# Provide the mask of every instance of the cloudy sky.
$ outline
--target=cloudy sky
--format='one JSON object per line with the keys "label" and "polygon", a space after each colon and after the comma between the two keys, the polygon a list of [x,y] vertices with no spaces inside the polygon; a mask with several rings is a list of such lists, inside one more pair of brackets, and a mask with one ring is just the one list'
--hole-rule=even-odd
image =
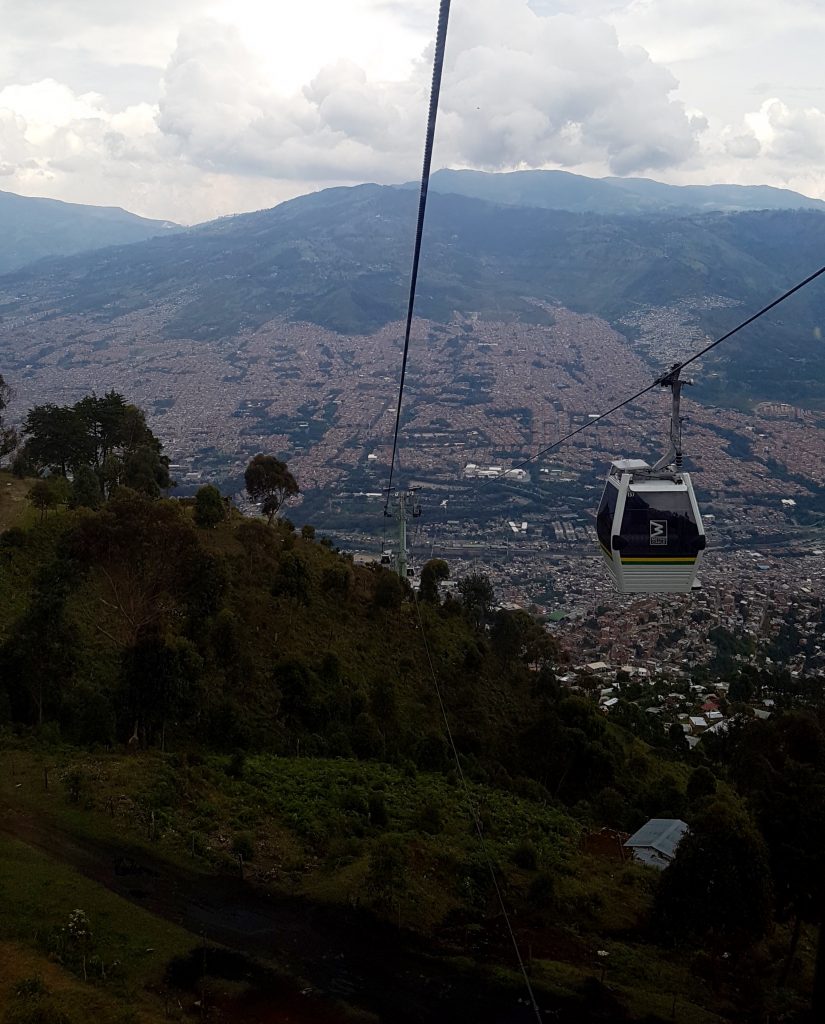
{"label": "cloudy sky", "polygon": [[[261,208],[320,187],[366,181],[393,182],[417,178],[420,168],[438,0],[69,0],[0,0],[0,189],[85,203],[122,206],[143,215],[191,223],[232,212]],[[453,0],[434,165],[500,170],[533,167],[561,168],[588,174],[643,175],[675,183],[769,183],[825,198],[825,5],[819,0]]]}

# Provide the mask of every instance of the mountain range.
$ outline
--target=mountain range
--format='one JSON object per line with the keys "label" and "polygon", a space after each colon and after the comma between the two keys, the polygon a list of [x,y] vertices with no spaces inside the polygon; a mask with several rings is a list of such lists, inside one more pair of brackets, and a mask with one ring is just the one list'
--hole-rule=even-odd
{"label": "mountain range", "polygon": [[[710,212],[737,212],[786,209],[813,209],[825,211],[825,202],[788,190],[763,185],[745,186],[726,184],[675,186],[644,178],[608,177],[597,179],[562,171],[533,170],[504,173],[488,173],[471,170],[441,169],[431,176],[430,189],[445,194],[457,194],[503,204],[562,210],[581,213],[624,214],[640,214]],[[409,183],[406,187],[418,187],[418,183]]]}
{"label": "mountain range", "polygon": [[[444,194],[436,190],[430,195],[416,313],[446,323],[456,311],[500,320],[514,317],[542,322],[553,303],[602,317],[632,336],[627,317],[647,308],[675,308],[699,332],[722,333],[825,262],[825,217],[819,209],[731,212],[581,213]],[[0,312],[5,324],[0,351],[5,366],[14,365],[14,324],[25,320],[30,331],[39,317],[69,314],[106,320],[141,309],[159,311],[162,336],[212,342],[278,317],[314,323],[341,333],[365,333],[404,316],[417,198],[408,188],[365,185],[305,195],[269,210],[227,218],[131,244],[43,261],[0,278]],[[804,404],[822,403],[825,381],[819,326],[825,322],[825,291],[815,284],[714,354],[715,398],[779,398]],[[495,185],[494,176],[463,177],[458,180]],[[436,179],[439,189],[452,184],[450,175]]]}
{"label": "mountain range", "polygon": [[0,225],[4,244],[0,249],[0,274],[10,272],[47,256],[70,255],[107,246],[138,242],[160,234],[167,234],[179,229],[173,222],[146,219],[116,207],[101,207],[68,203],[51,199],[26,197],[0,190]]}

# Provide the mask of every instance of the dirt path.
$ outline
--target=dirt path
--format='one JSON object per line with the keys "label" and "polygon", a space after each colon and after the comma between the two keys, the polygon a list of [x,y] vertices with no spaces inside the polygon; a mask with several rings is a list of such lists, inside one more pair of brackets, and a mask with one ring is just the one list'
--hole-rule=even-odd
{"label": "dirt path", "polygon": [[[536,1019],[512,992],[496,987],[480,972],[463,973],[438,958],[439,949],[429,950],[420,940],[378,922],[361,911],[313,904],[305,900],[271,895],[237,878],[196,874],[155,856],[141,848],[69,835],[54,822],[11,809],[0,812],[0,831],[33,846],[125,898],[203,938],[274,963],[292,975],[305,980],[320,997],[339,1000],[372,1013],[388,1024],[517,1024]],[[330,1024],[342,1019],[331,1011]]]}

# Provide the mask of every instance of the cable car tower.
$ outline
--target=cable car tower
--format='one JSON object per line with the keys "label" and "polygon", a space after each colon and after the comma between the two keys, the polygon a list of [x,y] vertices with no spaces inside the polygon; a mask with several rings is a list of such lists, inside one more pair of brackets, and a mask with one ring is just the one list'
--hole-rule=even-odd
{"label": "cable car tower", "polygon": [[[394,516],[398,526],[398,545],[394,560],[391,552],[385,548],[382,552],[381,564],[394,569],[401,579],[413,579],[415,575],[414,569],[408,565],[407,536],[407,522],[420,517],[422,513],[421,506],[417,502],[417,492],[419,488],[393,489],[388,494],[383,514],[388,517]],[[395,509],[392,513],[388,507],[393,496],[395,500]]]}
{"label": "cable car tower", "polygon": [[598,540],[609,571],[620,593],[689,592],[692,588],[706,543],[705,533],[690,477],[682,468],[680,397],[683,386],[694,382],[680,379],[682,364],[676,363],[656,383],[671,390],[672,402],[668,451],[652,466],[638,458],[612,461],[597,515]]}

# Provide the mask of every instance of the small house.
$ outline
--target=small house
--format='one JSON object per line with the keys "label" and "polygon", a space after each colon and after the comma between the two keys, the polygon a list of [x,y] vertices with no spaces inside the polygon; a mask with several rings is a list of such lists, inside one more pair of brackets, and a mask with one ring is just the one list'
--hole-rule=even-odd
{"label": "small house", "polygon": [[666,868],[674,858],[676,849],[688,828],[687,824],[679,819],[651,819],[625,842],[624,846],[631,851],[633,858],[649,866],[662,870]]}

